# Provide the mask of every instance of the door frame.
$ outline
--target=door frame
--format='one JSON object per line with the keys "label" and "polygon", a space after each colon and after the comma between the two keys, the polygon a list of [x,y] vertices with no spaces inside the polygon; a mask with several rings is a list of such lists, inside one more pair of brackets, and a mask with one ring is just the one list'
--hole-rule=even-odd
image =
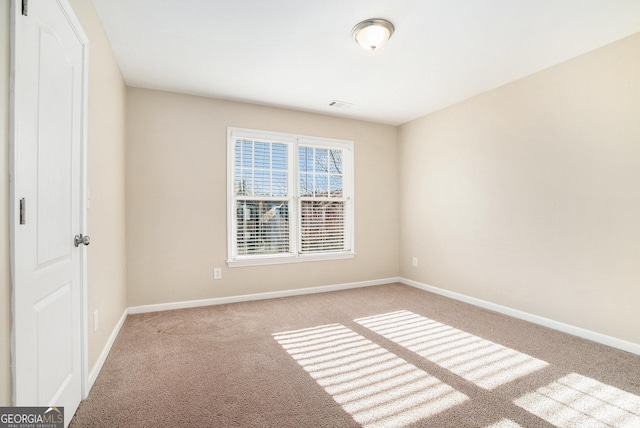
{"label": "door frame", "polygon": [[[16,106],[19,102],[20,93],[16,94],[16,80],[20,74],[16,63],[17,48],[16,44],[17,20],[21,19],[23,0],[11,0],[10,12],[11,16],[10,42],[11,64],[10,68],[9,119],[9,169],[10,177],[9,204],[11,285],[12,289],[11,342],[12,398],[14,406],[16,402],[16,387],[20,381],[16,375],[15,322],[15,308],[14,301],[17,284],[16,275],[16,230],[19,226],[19,204],[21,188],[18,153],[17,148],[20,142]],[[87,148],[89,60],[89,40],[73,10],[67,0],[51,0],[57,2],[82,46],[81,77],[82,81],[81,96],[82,101],[80,111],[81,140],[80,145],[80,181],[79,222],[81,230],[74,233],[88,234],[87,223],[87,184]],[[81,299],[80,321],[81,379],[81,400],[87,399],[90,387],[88,383],[88,291],[87,252],[84,248],[79,252],[80,262],[80,291]]]}

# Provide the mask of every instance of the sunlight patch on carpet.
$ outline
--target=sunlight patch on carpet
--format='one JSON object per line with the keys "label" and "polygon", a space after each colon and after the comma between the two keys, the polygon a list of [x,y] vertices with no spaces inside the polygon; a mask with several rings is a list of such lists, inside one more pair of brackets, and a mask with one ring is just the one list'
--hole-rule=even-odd
{"label": "sunlight patch on carpet", "polygon": [[507,419],[503,419],[501,420],[485,427],[486,428],[523,428],[522,426],[515,422],[511,420]]}
{"label": "sunlight patch on carpet", "polygon": [[571,373],[554,382],[540,388],[515,400],[515,404],[558,427],[614,427],[621,428],[625,427],[634,428],[640,427],[640,397],[614,387],[575,373]]}
{"label": "sunlight patch on carpet", "polygon": [[357,319],[355,322],[410,350],[432,362],[481,387],[490,390],[548,366],[548,363],[511,349],[408,311],[403,310],[395,312]]}
{"label": "sunlight patch on carpet", "polygon": [[311,328],[273,334],[275,339],[325,390],[339,404],[359,423],[364,427],[403,427],[444,411],[467,400],[468,397],[385,349],[379,346],[341,324],[331,324]]}

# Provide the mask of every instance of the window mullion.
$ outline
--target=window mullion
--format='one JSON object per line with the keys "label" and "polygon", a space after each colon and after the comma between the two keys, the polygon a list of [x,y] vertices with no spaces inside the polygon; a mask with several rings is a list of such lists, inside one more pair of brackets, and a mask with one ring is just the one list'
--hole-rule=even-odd
{"label": "window mullion", "polygon": [[273,143],[270,142],[268,146],[269,148],[269,189],[270,195],[273,195]]}
{"label": "window mullion", "polygon": [[290,185],[290,201],[292,212],[290,216],[290,245],[295,256],[299,256],[299,243],[301,234],[300,227],[299,187],[299,161],[298,144],[296,139],[296,142],[290,144],[289,165],[288,169]]}

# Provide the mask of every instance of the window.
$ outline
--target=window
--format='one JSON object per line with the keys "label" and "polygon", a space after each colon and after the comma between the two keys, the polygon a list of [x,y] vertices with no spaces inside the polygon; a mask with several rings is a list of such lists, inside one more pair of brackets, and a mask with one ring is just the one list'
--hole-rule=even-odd
{"label": "window", "polygon": [[353,257],[353,143],[349,141],[328,139],[235,128],[228,128],[228,265],[235,266],[333,259]]}

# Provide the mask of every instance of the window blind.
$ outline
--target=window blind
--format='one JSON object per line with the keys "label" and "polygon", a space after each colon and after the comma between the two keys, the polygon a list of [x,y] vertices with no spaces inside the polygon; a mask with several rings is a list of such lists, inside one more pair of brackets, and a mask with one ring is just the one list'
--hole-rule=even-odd
{"label": "window blind", "polygon": [[344,237],[345,233],[344,222],[344,202],[336,201],[323,201],[305,200],[301,202],[301,253],[308,253],[329,251],[343,250],[345,245]]}
{"label": "window blind", "polygon": [[235,176],[234,185],[236,200],[236,243],[238,256],[290,253],[289,233],[290,227],[289,200],[282,197],[288,197],[288,148],[287,144],[243,139],[237,139],[235,145]]}
{"label": "window blind", "polygon": [[300,146],[299,151],[299,183],[301,232],[300,237],[300,252],[305,253],[310,253],[341,250],[345,250],[345,206],[343,198],[343,150],[309,146]]}
{"label": "window blind", "polygon": [[237,251],[239,255],[280,254],[289,252],[289,207],[287,201],[243,200],[238,200],[236,205],[237,233]]}

